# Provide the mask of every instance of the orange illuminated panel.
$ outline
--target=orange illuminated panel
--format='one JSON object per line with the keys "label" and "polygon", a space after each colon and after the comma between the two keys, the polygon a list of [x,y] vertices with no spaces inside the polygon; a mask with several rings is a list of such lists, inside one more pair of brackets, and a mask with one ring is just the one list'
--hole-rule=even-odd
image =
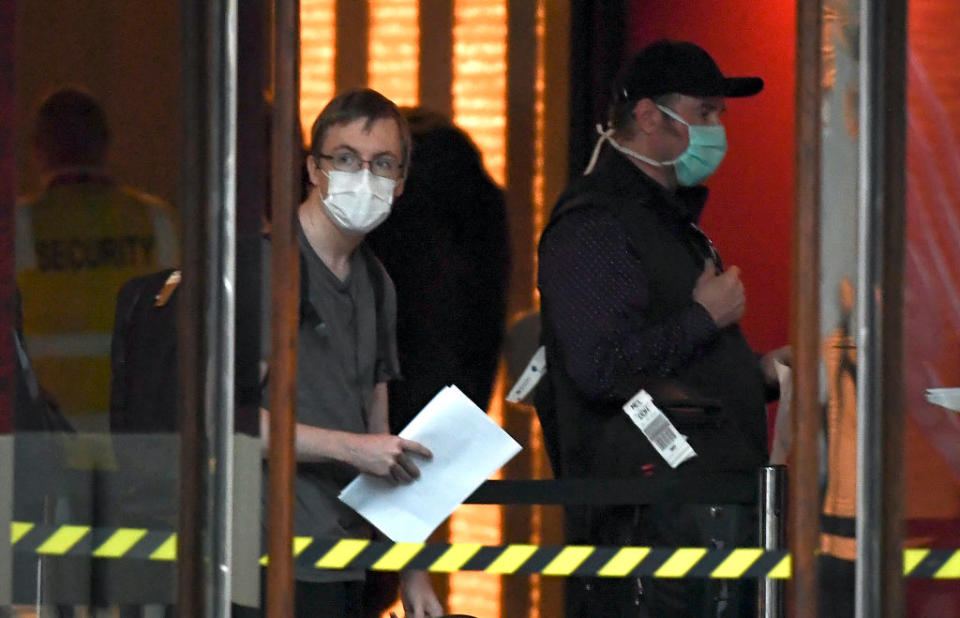
{"label": "orange illuminated panel", "polygon": [[[532,288],[534,292],[534,302],[538,305],[540,299],[536,281],[537,271],[537,253],[536,248],[545,223],[545,159],[544,154],[545,132],[545,50],[544,46],[545,34],[545,0],[538,0],[536,16],[536,36],[535,111],[534,176],[532,186],[533,221],[532,258],[534,262]],[[540,425],[536,415],[531,414],[530,446],[532,463],[532,478],[537,479],[543,478],[542,462],[543,444]],[[530,588],[529,592],[530,608],[529,618],[539,618],[542,593],[540,575],[530,577]],[[543,507],[536,505],[531,508],[531,544],[540,545],[542,541]]]}
{"label": "orange illuminated panel", "polygon": [[[500,597],[501,589],[499,576],[476,572],[460,572],[450,574],[447,612],[494,618],[501,617]],[[488,505],[460,505],[450,518],[450,543],[468,542],[489,545],[500,545],[503,541],[501,532],[502,522],[502,508]],[[488,413],[491,419],[499,425],[503,425],[503,402],[505,394],[505,371],[499,371],[496,380]],[[499,479],[503,475],[498,471],[492,478]]]}
{"label": "orange illuminated panel", "polygon": [[534,206],[534,241],[532,246],[536,246],[544,224],[544,164],[544,120],[545,64],[544,53],[545,11],[544,0],[538,0],[536,18],[536,52],[535,93],[535,136],[534,151],[535,155],[532,202]]}
{"label": "orange illuminated panel", "polygon": [[532,254],[533,266],[533,279],[531,283],[535,308],[539,308],[540,296],[536,280],[538,269],[538,257],[536,249],[543,229],[546,223],[545,186],[545,158],[544,154],[545,134],[545,53],[544,49],[545,33],[545,0],[538,0],[536,18],[536,53],[535,94],[535,110],[534,175],[532,185],[533,223]]}
{"label": "orange illuminated panel", "polygon": [[369,0],[368,85],[401,106],[414,106],[418,104],[419,44],[419,0]]}
{"label": "orange illuminated panel", "polygon": [[305,143],[309,143],[311,126],[316,117],[334,95],[335,21],[335,0],[300,0],[301,41],[300,94],[300,117]]}
{"label": "orange illuminated panel", "polygon": [[483,154],[485,166],[495,181],[502,185],[505,181],[506,75],[506,53],[507,17],[506,0],[456,0],[454,5],[453,94],[454,122],[469,133]]}

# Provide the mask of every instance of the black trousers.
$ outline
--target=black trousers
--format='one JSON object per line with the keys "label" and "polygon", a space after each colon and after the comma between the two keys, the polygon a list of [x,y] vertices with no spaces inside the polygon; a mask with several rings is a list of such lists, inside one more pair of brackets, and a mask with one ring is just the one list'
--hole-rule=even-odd
{"label": "black trousers", "polygon": [[[363,610],[363,581],[320,583],[301,581],[295,581],[295,618],[314,618],[322,616],[332,618],[361,618]],[[232,613],[232,618],[261,618],[265,615],[265,581],[261,588],[261,608],[253,608],[234,606]]]}
{"label": "black trousers", "polygon": [[820,587],[818,616],[822,618],[852,618],[855,614],[855,563],[824,554],[818,557],[818,578]]}
{"label": "black trousers", "polygon": [[[737,618],[756,614],[757,582],[751,579],[741,580],[637,578],[570,578],[566,585],[566,618]],[[568,520],[568,533],[572,532],[569,523],[590,531],[590,539],[585,542],[607,545],[633,545],[671,547],[686,547],[693,546],[717,549],[751,546],[757,545],[757,525],[755,509],[744,505],[659,504],[636,507],[621,507],[583,510],[573,513],[573,522]]]}

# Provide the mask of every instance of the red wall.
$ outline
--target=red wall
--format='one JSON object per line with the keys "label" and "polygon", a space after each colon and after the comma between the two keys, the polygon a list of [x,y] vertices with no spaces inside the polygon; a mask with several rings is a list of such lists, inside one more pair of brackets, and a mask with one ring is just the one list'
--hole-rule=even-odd
{"label": "red wall", "polygon": [[789,342],[790,270],[793,211],[794,156],[794,114],[796,23],[794,0],[727,0],[721,3],[714,0],[632,0],[629,7],[626,45],[629,55],[659,38],[690,40],[706,48],[727,75],[760,75],[765,81],[764,91],[752,98],[727,100],[726,127],[730,146],[726,159],[717,172],[707,183],[712,192],[702,224],[719,249],[726,265],[740,265],[747,294],[747,312],[741,324],[753,347],[761,352]]}
{"label": "red wall", "polygon": [[[960,73],[957,69],[960,46],[956,25],[960,19],[960,4],[955,0],[913,0],[908,3],[907,160],[907,251],[905,267],[905,397],[908,410],[906,433],[906,483],[908,531],[924,547],[957,547],[960,540],[960,423],[957,414],[925,401],[925,388],[960,386],[960,151]],[[960,580],[910,580],[907,588],[908,616],[960,616]]]}

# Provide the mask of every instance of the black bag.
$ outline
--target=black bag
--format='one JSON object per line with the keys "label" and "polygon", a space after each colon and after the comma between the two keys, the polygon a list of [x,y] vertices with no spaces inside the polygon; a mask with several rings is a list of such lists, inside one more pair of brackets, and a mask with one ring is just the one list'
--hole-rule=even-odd
{"label": "black bag", "polygon": [[177,289],[171,289],[162,303],[158,301],[158,295],[168,281],[176,271],[169,269],[133,279],[124,284],[118,293],[113,335],[111,343],[111,360],[110,431],[116,433],[138,433],[175,432],[177,428]]}
{"label": "black bag", "polygon": [[15,328],[12,333],[17,357],[16,374],[16,399],[14,419],[14,430],[20,432],[66,432],[71,433],[76,431],[60,411],[59,407],[54,399],[38,382],[19,331]]}
{"label": "black bag", "polygon": [[[118,293],[111,350],[110,431],[116,433],[137,433],[176,432],[179,426],[178,411],[178,285],[171,279],[174,269],[165,270],[133,279],[124,284]],[[258,436],[260,336],[260,236],[238,238],[236,250],[235,401],[236,407],[235,430]]]}

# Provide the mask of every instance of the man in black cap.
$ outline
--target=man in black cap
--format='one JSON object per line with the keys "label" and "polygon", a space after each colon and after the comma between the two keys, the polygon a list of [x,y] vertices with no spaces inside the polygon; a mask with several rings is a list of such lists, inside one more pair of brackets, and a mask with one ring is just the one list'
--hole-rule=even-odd
{"label": "man in black cap", "polygon": [[[539,247],[539,282],[548,378],[537,394],[538,408],[559,478],[689,477],[722,470],[752,470],[768,462],[765,404],[777,392],[773,358],[786,358],[787,348],[760,359],[750,348],[737,323],[745,310],[745,294],[736,265],[725,269],[712,243],[696,224],[708,193],[702,184],[719,166],[727,147],[722,118],[726,98],[755,95],[764,87],[760,77],[726,78],[706,51],[691,43],[661,40],[647,47],[631,60],[616,81],[608,129],[602,133],[584,176],[572,183],[555,206]],[[678,501],[635,507],[572,508],[567,511],[568,542],[615,545],[736,547],[755,544],[755,510],[737,505],[694,504]],[[567,591],[567,616],[741,616],[751,612],[753,584],[725,580],[599,579],[570,581]],[[689,448],[695,456],[674,458]]]}

